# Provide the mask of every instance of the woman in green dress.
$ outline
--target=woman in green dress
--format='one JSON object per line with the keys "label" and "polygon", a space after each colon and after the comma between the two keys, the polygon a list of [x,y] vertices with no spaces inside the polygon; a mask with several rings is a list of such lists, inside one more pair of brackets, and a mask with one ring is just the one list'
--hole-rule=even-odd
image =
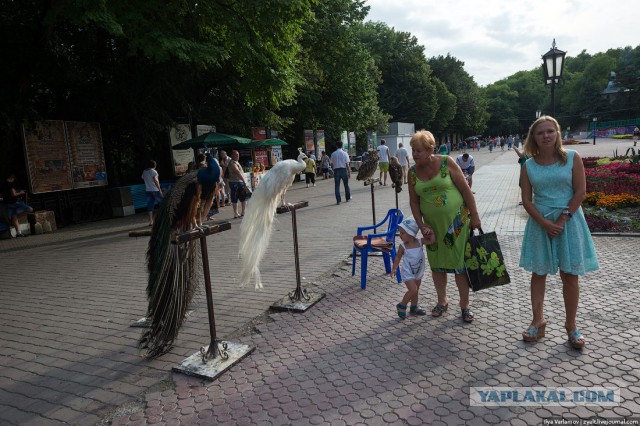
{"label": "woman in green dress", "polygon": [[422,129],[414,134],[410,142],[415,165],[411,168],[409,184],[410,205],[413,216],[422,232],[425,239],[435,232],[436,242],[427,246],[427,254],[438,299],[436,306],[432,310],[432,316],[439,317],[448,309],[448,301],[446,290],[448,273],[454,273],[460,297],[460,305],[462,312],[462,319],[466,322],[472,322],[474,317],[469,307],[469,283],[465,272],[464,253],[470,230],[480,228],[481,224],[473,194],[460,168],[453,159],[446,155],[435,155],[435,140],[431,132]]}

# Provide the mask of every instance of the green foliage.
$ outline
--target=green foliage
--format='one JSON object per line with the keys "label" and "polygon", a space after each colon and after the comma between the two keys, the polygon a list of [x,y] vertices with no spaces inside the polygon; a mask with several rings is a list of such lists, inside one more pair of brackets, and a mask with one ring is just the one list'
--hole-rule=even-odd
{"label": "green foliage", "polygon": [[415,123],[417,129],[430,127],[438,107],[436,90],[430,76],[431,71],[424,53],[424,47],[420,45],[415,37],[408,33],[396,31],[385,24],[369,22],[360,28],[359,39],[372,55],[379,70],[382,78],[378,86],[378,95],[380,108],[391,116],[391,121]]}
{"label": "green foliage", "polygon": [[434,76],[444,83],[449,91],[456,97],[456,112],[454,117],[446,130],[469,135],[481,133],[485,130],[489,114],[487,110],[487,101],[480,91],[480,89],[473,79],[464,69],[464,62],[460,61],[448,54],[446,57],[442,56],[434,57],[429,59],[429,65],[431,66]]}
{"label": "green foliage", "polygon": [[434,99],[438,104],[436,114],[430,127],[436,135],[445,133],[455,116],[457,108],[457,100],[455,95],[449,91],[446,85],[441,80],[436,77],[432,77],[431,81],[434,86],[436,91],[436,95]]}
{"label": "green foliage", "polygon": [[[562,83],[555,88],[556,104],[556,115],[562,127],[577,128],[587,118],[598,116],[600,120],[634,117],[640,113],[640,91],[635,90],[640,82],[640,47],[633,49],[628,47],[623,49],[611,49],[606,52],[591,55],[583,51],[575,57],[566,57]],[[534,119],[536,110],[540,110],[544,113],[551,113],[551,91],[543,82],[540,67],[527,71],[521,71],[482,89],[489,102],[491,117],[488,123],[490,135],[506,131],[505,127],[512,127],[517,119],[519,126],[519,133],[525,133]],[[616,71],[618,87],[635,89],[607,98],[600,94],[607,86],[611,71]],[[501,88],[493,86],[507,86]]]}
{"label": "green foliage", "polygon": [[[315,0],[241,0],[226,4],[211,0],[171,2],[156,0],[134,2],[119,0],[84,0],[47,2],[27,1],[6,1],[0,22],[3,33],[0,42],[6,61],[13,66],[0,69],[0,116],[2,120],[1,136],[3,152],[9,152],[9,162],[2,161],[1,168],[8,168],[18,151],[8,147],[20,146],[18,124],[24,119],[55,119],[97,121],[101,123],[111,182],[139,180],[138,167],[151,155],[159,159],[161,173],[168,178],[171,164],[168,155],[166,130],[174,121],[217,124],[219,130],[247,135],[249,126],[263,119],[282,124],[287,121],[274,116],[274,111],[293,102],[301,77],[298,61],[302,31],[312,17],[311,6]],[[120,176],[119,170],[129,170]]]}
{"label": "green foliage", "polygon": [[282,110],[282,114],[293,119],[294,126],[286,131],[299,140],[303,129],[325,129],[328,140],[338,140],[341,129],[361,132],[375,128],[379,122],[386,119],[377,104],[377,86],[380,81],[380,74],[370,53],[357,37],[357,30],[368,10],[363,1],[341,0],[327,0],[316,4],[313,8],[315,19],[306,28],[301,40],[302,49],[299,57],[302,80],[298,87],[298,95],[295,104]]}

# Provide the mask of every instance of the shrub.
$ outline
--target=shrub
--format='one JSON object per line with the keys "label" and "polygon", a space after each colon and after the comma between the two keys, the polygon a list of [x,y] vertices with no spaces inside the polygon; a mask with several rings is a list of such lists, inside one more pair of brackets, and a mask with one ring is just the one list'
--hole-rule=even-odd
{"label": "shrub", "polygon": [[621,227],[617,223],[613,221],[608,219],[595,216],[585,215],[585,219],[589,228],[591,232],[617,232],[621,231]]}

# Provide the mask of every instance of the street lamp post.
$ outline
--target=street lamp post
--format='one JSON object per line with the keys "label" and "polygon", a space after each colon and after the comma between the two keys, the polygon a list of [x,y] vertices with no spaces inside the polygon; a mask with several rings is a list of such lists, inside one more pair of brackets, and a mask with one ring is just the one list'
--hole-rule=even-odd
{"label": "street lamp post", "polygon": [[564,58],[567,53],[556,48],[555,38],[553,39],[552,48],[546,53],[542,57],[543,62],[542,67],[544,75],[545,84],[551,86],[551,93],[552,113],[555,118],[555,87],[559,82],[562,77]]}
{"label": "street lamp post", "polygon": [[598,118],[597,117],[593,117],[593,145],[596,145],[596,132],[597,122]]}

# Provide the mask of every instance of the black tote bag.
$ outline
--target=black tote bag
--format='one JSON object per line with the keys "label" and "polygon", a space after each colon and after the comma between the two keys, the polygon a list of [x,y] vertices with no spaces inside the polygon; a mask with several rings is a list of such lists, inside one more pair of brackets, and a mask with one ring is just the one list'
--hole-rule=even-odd
{"label": "black tote bag", "polygon": [[506,268],[500,246],[495,232],[484,233],[481,228],[477,236],[472,230],[465,251],[465,267],[471,289],[475,292],[497,286],[501,286],[510,283],[510,278]]}

